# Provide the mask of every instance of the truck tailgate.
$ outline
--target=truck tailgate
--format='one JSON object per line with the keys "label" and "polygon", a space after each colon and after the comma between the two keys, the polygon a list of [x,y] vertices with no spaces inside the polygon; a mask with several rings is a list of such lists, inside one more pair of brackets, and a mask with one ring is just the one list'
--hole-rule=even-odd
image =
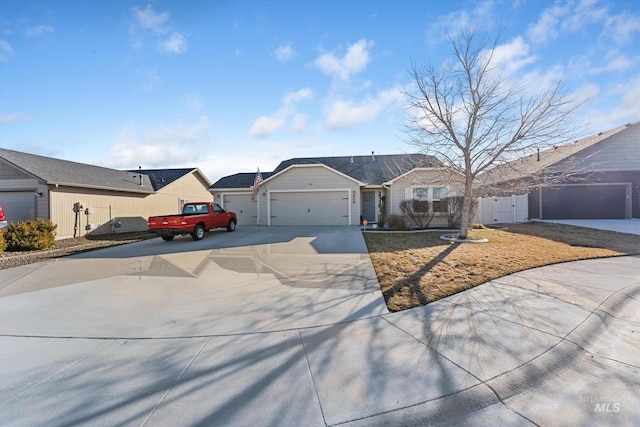
{"label": "truck tailgate", "polygon": [[181,228],[189,223],[186,220],[183,216],[167,216],[165,217],[153,217],[149,218],[148,224],[150,228]]}

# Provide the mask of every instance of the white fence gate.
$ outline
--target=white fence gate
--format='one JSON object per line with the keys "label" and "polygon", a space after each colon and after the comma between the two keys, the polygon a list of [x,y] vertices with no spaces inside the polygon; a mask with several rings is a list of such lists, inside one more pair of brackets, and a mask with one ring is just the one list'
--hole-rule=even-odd
{"label": "white fence gate", "polygon": [[479,204],[477,213],[472,222],[484,224],[507,223],[516,223],[528,221],[528,195],[515,195],[510,197],[489,197],[479,198]]}

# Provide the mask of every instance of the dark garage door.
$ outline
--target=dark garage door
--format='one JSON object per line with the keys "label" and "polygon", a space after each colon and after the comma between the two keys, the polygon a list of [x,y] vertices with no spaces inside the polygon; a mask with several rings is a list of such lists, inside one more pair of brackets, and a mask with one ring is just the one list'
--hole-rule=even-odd
{"label": "dark garage door", "polygon": [[570,185],[558,187],[542,188],[542,219],[626,219],[627,184],[611,184],[609,185]]}

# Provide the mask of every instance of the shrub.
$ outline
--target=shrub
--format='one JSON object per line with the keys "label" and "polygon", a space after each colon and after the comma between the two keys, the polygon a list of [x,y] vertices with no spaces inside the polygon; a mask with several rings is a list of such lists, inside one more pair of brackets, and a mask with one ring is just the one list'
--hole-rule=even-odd
{"label": "shrub", "polygon": [[387,223],[390,229],[396,231],[406,231],[408,228],[406,218],[404,215],[389,215],[387,218]]}
{"label": "shrub", "polygon": [[402,200],[400,204],[401,211],[410,219],[417,229],[426,229],[434,218],[434,212],[429,207],[429,202],[413,199]]}
{"label": "shrub", "polygon": [[6,249],[7,245],[5,238],[5,233],[6,233],[4,229],[0,229],[0,252],[2,252]]}
{"label": "shrub", "polygon": [[469,227],[469,229],[476,230],[483,229],[487,229],[489,228],[482,224],[471,224]]}
{"label": "shrub", "polygon": [[43,250],[52,247],[55,243],[55,232],[57,225],[48,220],[44,220],[39,218],[39,219],[28,221],[24,221],[17,223],[11,223],[4,233],[4,237],[7,246],[7,250],[12,251]]}
{"label": "shrub", "polygon": [[[448,210],[448,217],[447,215],[448,228],[459,229],[461,225],[462,214],[464,198],[463,196],[451,196],[453,197],[448,197],[442,200],[447,204]],[[471,204],[472,202],[471,216],[469,220],[471,221],[475,215],[479,205],[478,199],[472,198]]]}

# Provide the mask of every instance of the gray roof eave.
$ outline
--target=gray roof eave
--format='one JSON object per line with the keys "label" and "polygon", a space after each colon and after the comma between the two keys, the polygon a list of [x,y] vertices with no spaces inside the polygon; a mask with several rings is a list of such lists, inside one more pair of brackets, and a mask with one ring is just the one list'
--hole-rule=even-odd
{"label": "gray roof eave", "polygon": [[56,186],[62,186],[78,188],[84,188],[97,189],[111,191],[123,192],[145,194],[153,194],[156,192],[152,189],[133,189],[118,187],[99,186],[93,185],[87,185],[75,183],[62,182],[52,181],[47,181],[46,184]]}

